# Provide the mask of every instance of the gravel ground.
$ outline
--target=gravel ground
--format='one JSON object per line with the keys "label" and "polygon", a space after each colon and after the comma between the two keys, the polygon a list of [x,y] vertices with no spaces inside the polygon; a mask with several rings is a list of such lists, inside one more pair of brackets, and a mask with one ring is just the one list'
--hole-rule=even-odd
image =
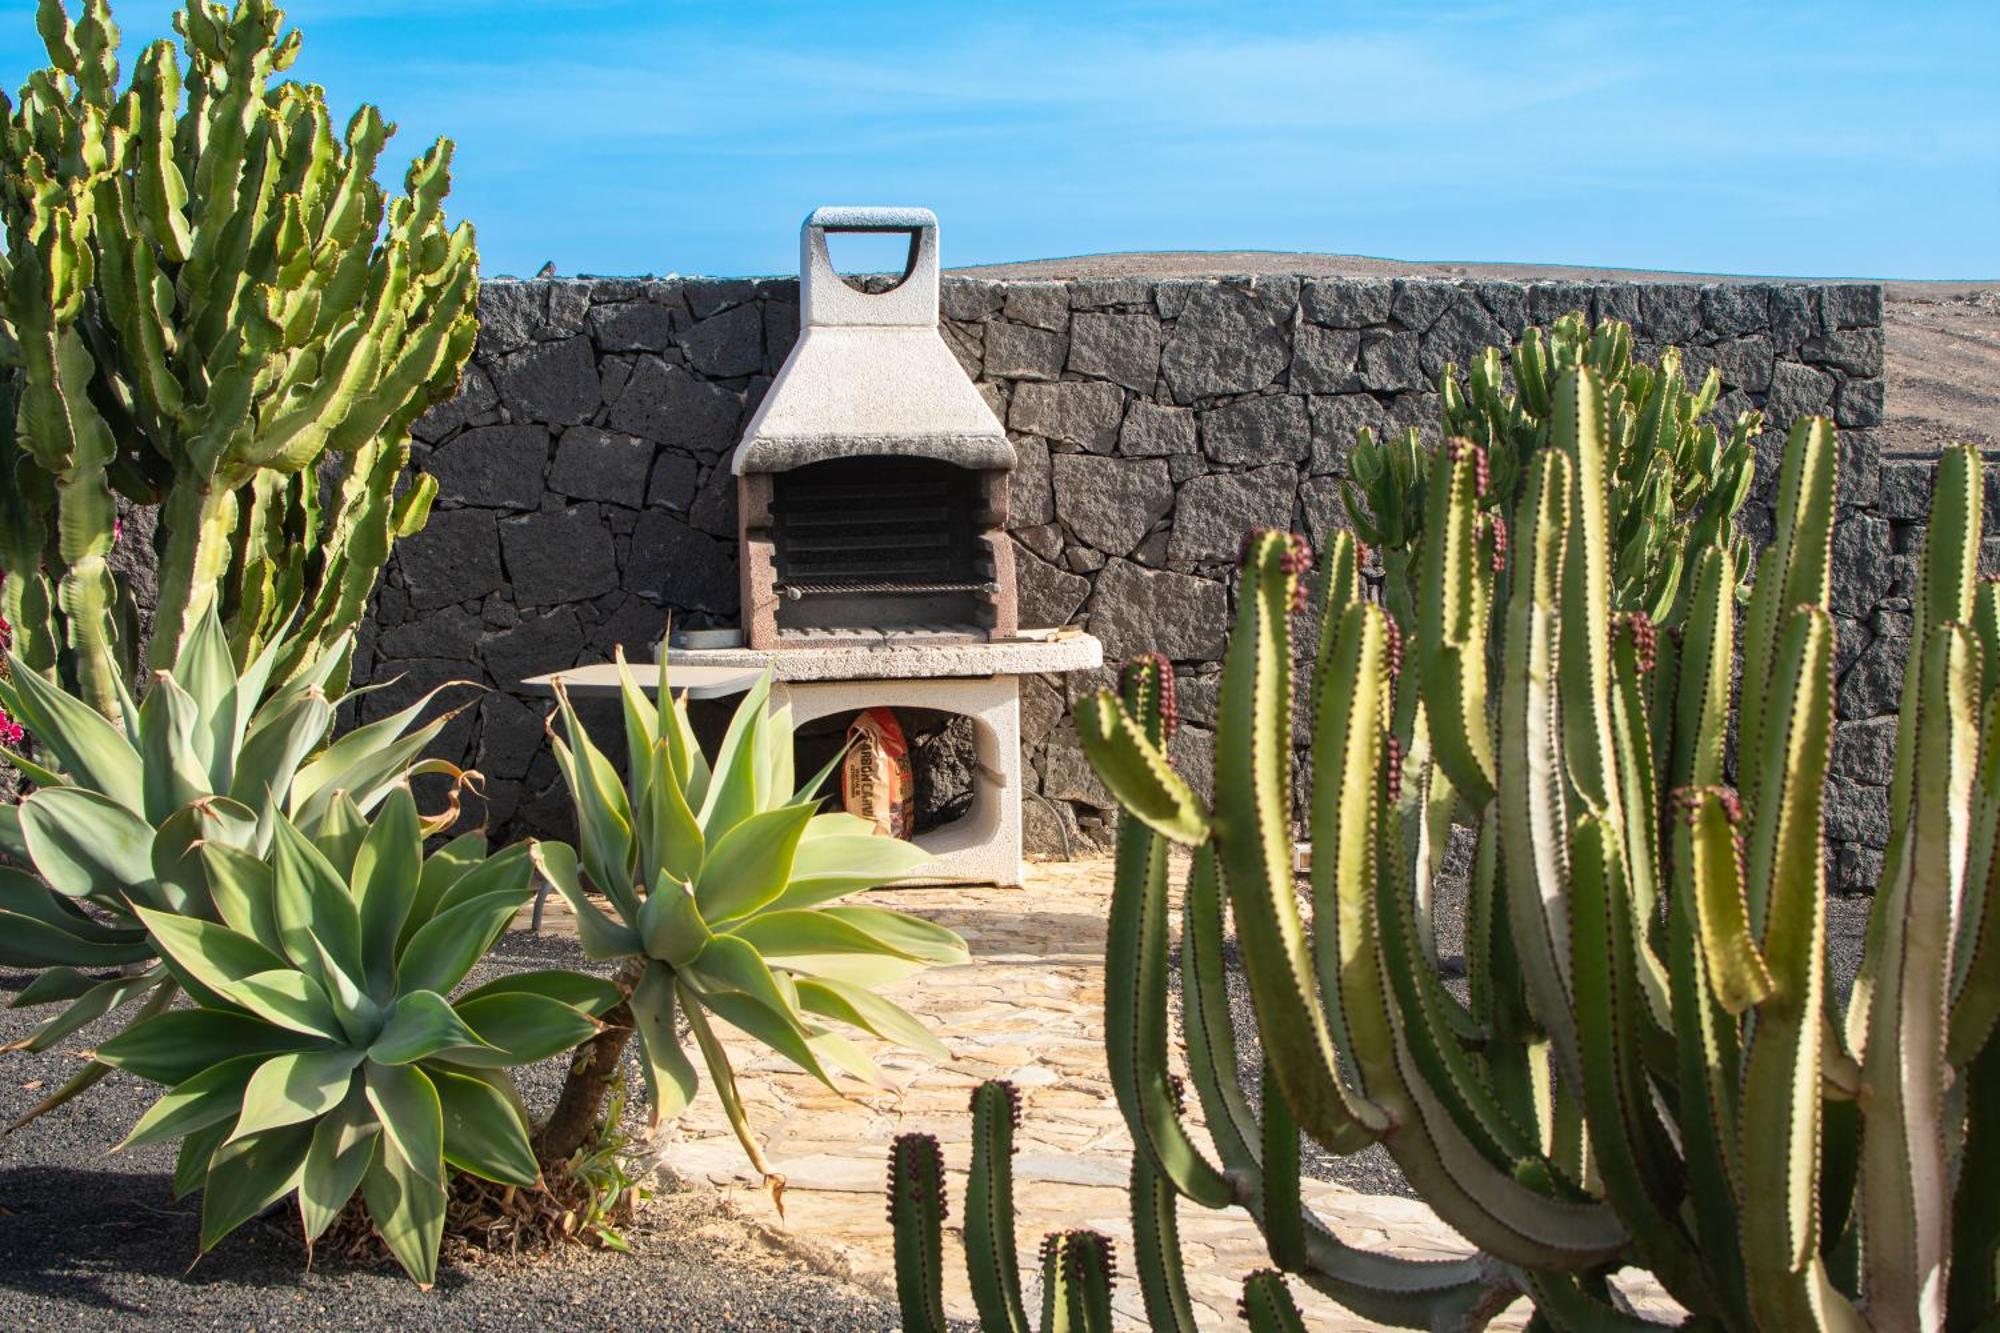
{"label": "gravel ground", "polygon": [[[391,1264],[376,1268],[323,1264],[306,1273],[302,1246],[278,1216],[251,1222],[196,1264],[200,1196],[171,1202],[172,1144],[107,1155],[160,1090],[143,1081],[115,1073],[90,1092],[0,1143],[0,1329],[92,1331],[151,1324],[179,1329],[333,1330],[480,1329],[894,1330],[899,1324],[893,1307],[850,1284],[816,1273],[700,1192],[656,1197],[627,1234],[638,1252],[629,1256],[577,1247],[535,1261],[495,1258],[445,1267],[435,1292],[422,1294]],[[75,1068],[74,1055],[0,1055],[0,1118],[13,1119]],[[571,941],[512,935],[474,975],[555,966],[588,967]],[[516,1073],[531,1107],[552,1105],[562,1070],[557,1061]],[[31,1011],[0,1011],[0,1042],[28,1030]],[[16,993],[28,978],[0,971],[0,993]],[[109,1025],[84,1038],[109,1036]]]}
{"label": "gravel ground", "polygon": [[[1302,1137],[1301,1169],[1305,1175],[1322,1180],[1338,1182],[1365,1193],[1416,1196],[1387,1150],[1379,1144],[1347,1157],[1331,1154],[1311,1139]],[[1836,896],[1828,899],[1829,966],[1838,993],[1844,1002],[1859,964],[1870,900],[1867,896]],[[1260,1104],[1261,1049],[1250,995],[1233,939],[1225,947],[1229,1001],[1239,1054],[1239,1075],[1252,1106]],[[1462,1002],[1466,997],[1464,960],[1461,952],[1464,926],[1464,899],[1462,886],[1443,885],[1434,912],[1439,943],[1439,965],[1448,986]]]}

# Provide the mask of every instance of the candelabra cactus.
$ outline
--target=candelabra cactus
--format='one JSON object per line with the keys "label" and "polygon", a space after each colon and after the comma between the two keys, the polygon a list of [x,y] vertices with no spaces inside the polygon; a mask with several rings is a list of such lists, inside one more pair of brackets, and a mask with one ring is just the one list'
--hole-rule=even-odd
{"label": "candelabra cactus", "polygon": [[[1391,670],[1392,619],[1365,595],[1351,538],[1337,533],[1324,559],[1316,665],[1304,709],[1312,730],[1310,928],[1295,897],[1290,789],[1291,631],[1301,563],[1295,538],[1264,532],[1249,541],[1218,706],[1215,802],[1204,804],[1165,760],[1160,663],[1142,662],[1076,711],[1084,748],[1124,809],[1107,959],[1107,1049],[1143,1176],[1202,1206],[1243,1205],[1263,1228],[1276,1267],[1368,1318],[1405,1327],[1475,1327],[1522,1294],[1548,1327],[1631,1326],[1608,1277],[1622,1265],[1644,1265],[1701,1325],[1729,1329],[1984,1327],[1999,1314],[2000,1216],[1976,1166],[2000,1150],[2000,922],[1990,881],[2000,870],[2000,585],[1978,585],[1979,458],[1963,447],[1943,456],[1920,578],[1892,801],[1897,814],[1860,980],[1844,1016],[1826,978],[1822,802],[1833,720],[1831,545],[1837,446],[1825,420],[1799,422],[1783,456],[1775,540],[1760,559],[1744,627],[1733,788],[1728,750],[1738,554],[1714,525],[1687,551],[1685,589],[1622,579],[1614,397],[1587,359],[1547,378],[1547,444],[1501,466],[1470,440],[1431,454],[1409,608],[1415,631],[1408,670]],[[1414,1263],[1345,1247],[1301,1207],[1295,1132],[1340,1153],[1381,1142],[1418,1192],[1481,1253],[1457,1263]],[[1181,1125],[1167,1071],[1167,843],[1191,848],[1182,939],[1183,1035],[1215,1158]],[[1429,903],[1455,813],[1478,831],[1466,916],[1468,1001],[1437,978]],[[1227,898],[1267,1065],[1261,1118],[1239,1085],[1220,960]],[[1177,1270],[1158,1199],[1134,1188],[1140,1272]],[[1186,1328],[1182,1312],[1147,1288],[1154,1325]],[[1287,1326],[1266,1290],[1244,1304],[1267,1327]],[[1648,609],[1676,603],[1674,632],[1656,634]],[[1512,513],[1505,567],[1495,560],[1499,514]]]}
{"label": "candelabra cactus", "polygon": [[59,675],[108,717],[136,653],[136,618],[109,565],[117,497],[160,506],[159,595],[150,664],[169,666],[207,605],[219,602],[239,665],[292,625],[276,684],[293,677],[356,622],[394,539],[422,527],[435,486],[424,478],[397,496],[412,420],[453,388],[475,333],[476,257],[471,226],[445,223],[451,144],[441,140],[413,163],[393,203],[373,175],[392,128],[368,105],[337,132],[319,87],[271,80],[294,63],[300,39],[270,0],[189,0],[175,17],[186,63],[166,40],[147,47],[121,94],[117,32],[106,0],[87,0],[73,23],[58,0],[41,0],[37,21],[51,64],[32,74],[0,130],[0,218],[8,237],[0,284],[0,405],[15,425],[0,434],[1,613],[14,625],[18,655],[35,670]]}
{"label": "candelabra cactus", "polygon": [[[1656,624],[1676,625],[1686,613],[1682,588],[1694,553],[1719,542],[1730,546],[1739,572],[1749,572],[1748,547],[1734,532],[1734,518],[1749,493],[1754,474],[1753,440],[1764,426],[1761,412],[1741,411],[1726,437],[1709,421],[1721,393],[1720,374],[1712,368],[1697,388],[1687,385],[1679,349],[1666,348],[1655,367],[1634,360],[1631,327],[1613,319],[1590,325],[1580,313],[1558,319],[1546,334],[1534,327],[1506,354],[1491,346],[1464,371],[1448,363],[1438,380],[1443,438],[1469,440],[1480,448],[1490,475],[1479,488],[1484,508],[1499,516],[1515,512],[1533,455],[1549,446],[1556,423],[1560,383],[1571,370],[1587,367],[1599,377],[1604,398],[1608,519],[1611,541],[1610,581],[1616,610],[1645,612]],[[1378,443],[1370,430],[1361,431],[1352,455],[1352,479],[1343,484],[1345,506],[1359,537],[1382,554],[1387,608],[1405,628],[1414,628],[1415,562],[1426,532],[1428,453],[1412,427],[1399,439]]]}

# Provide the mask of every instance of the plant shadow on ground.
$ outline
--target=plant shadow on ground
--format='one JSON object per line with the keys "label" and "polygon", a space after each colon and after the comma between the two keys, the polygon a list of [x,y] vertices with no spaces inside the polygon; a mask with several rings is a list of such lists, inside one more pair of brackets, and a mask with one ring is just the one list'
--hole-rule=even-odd
{"label": "plant shadow on ground", "polygon": [[[164,1279],[193,1286],[229,1286],[256,1289],[297,1288],[305,1261],[304,1248],[274,1212],[250,1224],[211,1254],[199,1257],[201,1202],[199,1194],[173,1202],[171,1173],[144,1173],[43,1166],[0,1169],[0,1288],[41,1293],[60,1287],[71,1302],[110,1312],[135,1315],[148,1313],[148,1305],[114,1289],[131,1286],[133,1279]],[[317,1264],[320,1273],[394,1271],[386,1259],[381,1265]],[[468,1280],[462,1272],[440,1272],[439,1289],[450,1291]]]}

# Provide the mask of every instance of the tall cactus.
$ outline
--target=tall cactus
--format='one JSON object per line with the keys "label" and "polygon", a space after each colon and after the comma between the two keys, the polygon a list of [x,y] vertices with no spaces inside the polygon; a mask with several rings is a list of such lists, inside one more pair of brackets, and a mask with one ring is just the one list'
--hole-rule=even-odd
{"label": "tall cactus", "polygon": [[[1475,443],[1488,461],[1489,481],[1482,489],[1483,508],[1499,517],[1515,511],[1532,462],[1558,433],[1559,386],[1572,369],[1593,370],[1605,399],[1607,500],[1614,610],[1644,612],[1663,627],[1678,624],[1685,612],[1690,562],[1699,551],[1719,542],[1730,546],[1740,569],[1748,573],[1747,547],[1734,531],[1735,516],[1749,493],[1754,474],[1753,441],[1764,425],[1760,411],[1740,411],[1725,437],[1710,420],[1721,394],[1720,373],[1711,368],[1698,387],[1687,384],[1681,351],[1668,347],[1651,367],[1634,358],[1631,326],[1613,319],[1592,324],[1574,312],[1555,321],[1547,332],[1533,327],[1508,351],[1490,346],[1465,369],[1448,363],[1438,377],[1442,435]],[[1382,553],[1387,608],[1406,629],[1414,628],[1416,565],[1429,518],[1427,451],[1413,426],[1400,437],[1378,442],[1371,430],[1360,431],[1352,457],[1353,480],[1343,483],[1345,505],[1358,535]]]}
{"label": "tall cactus", "polygon": [[[1827,421],[1794,426],[1779,476],[1777,538],[1761,557],[1745,622],[1733,787],[1729,731],[1739,558],[1721,525],[1688,546],[1670,634],[1653,627],[1664,584],[1621,581],[1615,392],[1586,361],[1547,378],[1547,443],[1520,458],[1503,508],[1500,469],[1476,441],[1453,442],[1428,458],[1421,555],[1410,564],[1414,645],[1366,595],[1351,538],[1337,533],[1324,559],[1316,667],[1304,709],[1290,699],[1291,624],[1305,604],[1303,547],[1279,532],[1249,538],[1218,708],[1215,803],[1204,804],[1165,760],[1164,664],[1146,659],[1076,712],[1084,748],[1124,809],[1107,964],[1107,1036],[1114,1083],[1136,1144],[1134,1207],[1141,1273],[1173,1274],[1178,1263],[1155,1182],[1202,1206],[1243,1205],[1265,1231],[1274,1265],[1370,1319],[1410,1327],[1475,1327],[1522,1294],[1552,1329],[1637,1326],[1607,1282],[1621,1266],[1647,1267],[1701,1326],[1729,1329],[1975,1329],[2000,1319],[2000,1214],[1981,1166],[2000,1149],[2000,895],[2000,585],[1977,583],[1981,464],[1972,449],[1948,450],[1939,468],[1899,734],[1892,838],[1856,996],[1843,1015],[1827,980],[1823,800],[1833,723],[1831,540],[1838,449]],[[1294,1126],[1336,1153],[1382,1142],[1426,1202],[1483,1253],[1459,1264],[1416,1264],[1346,1248],[1300,1207]],[[1180,1123],[1166,1066],[1166,842],[1192,849],[1182,939],[1182,1034],[1217,1160]],[[1438,981],[1428,903],[1453,811],[1478,831],[1467,913],[1468,1002]],[[1224,900],[1232,913],[1267,1064],[1262,1118],[1248,1109],[1221,986]],[[1311,719],[1311,928],[1296,901],[1288,766],[1293,716]],[[1244,1307],[1264,1327],[1290,1326],[1267,1288]],[[1156,1325],[1180,1327],[1173,1302],[1148,1292]]]}
{"label": "tall cactus", "polygon": [[291,678],[355,624],[395,539],[422,527],[435,487],[427,478],[397,495],[415,416],[453,388],[476,333],[476,256],[471,225],[445,223],[452,144],[442,139],[413,163],[393,201],[373,175],[393,127],[365,105],[337,132],[320,87],[275,79],[294,63],[301,40],[270,0],[188,0],[174,18],[184,61],[166,40],[147,46],[121,93],[117,32],[106,0],[88,0],[74,22],[59,0],[40,0],[37,21],[51,64],[31,75],[0,129],[0,212],[8,247],[0,278],[0,406],[16,424],[0,434],[0,612],[14,627],[17,653],[36,670],[58,676],[109,716],[138,649],[131,595],[110,571],[117,497],[159,507],[159,596],[149,664],[167,666],[209,603],[219,603],[239,665],[292,625],[293,636],[275,683]]}

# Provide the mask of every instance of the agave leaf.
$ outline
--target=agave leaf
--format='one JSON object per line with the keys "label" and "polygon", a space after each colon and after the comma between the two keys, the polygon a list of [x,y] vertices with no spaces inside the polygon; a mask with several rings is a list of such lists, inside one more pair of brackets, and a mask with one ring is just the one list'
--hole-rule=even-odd
{"label": "agave leaf", "polygon": [[413,935],[397,963],[397,983],[400,991],[428,990],[447,995],[494,945],[528,896],[525,883],[518,891],[503,890],[481,894],[442,911]]}
{"label": "agave leaf", "polygon": [[908,878],[932,863],[932,855],[912,843],[867,832],[814,834],[821,820],[851,820],[851,815],[816,816],[796,851],[789,880],[782,893],[765,907],[765,913],[801,909]]}
{"label": "agave leaf", "polygon": [[501,996],[526,995],[548,998],[581,1012],[594,1016],[600,1016],[615,1006],[624,998],[618,984],[608,979],[565,970],[554,969],[505,975],[463,994],[456,1003],[462,1014],[465,1003]]}
{"label": "agave leaf", "polygon": [[320,983],[306,973],[292,969],[280,969],[250,976],[218,988],[228,999],[276,1026],[331,1041],[342,1041],[346,1034],[333,1003]]}
{"label": "agave leaf", "polygon": [[353,895],[330,862],[289,820],[280,817],[275,829],[273,895],[279,930],[286,954],[296,966],[332,987],[319,958],[321,946],[345,975],[357,979],[366,975],[362,962],[360,924]]}
{"label": "agave leaf", "polygon": [[196,994],[218,995],[240,980],[262,973],[289,970],[285,962],[252,938],[219,924],[138,907],[136,911],[160,951],[162,957]]}
{"label": "agave leaf", "polygon": [[808,1012],[836,1020],[869,1032],[882,1039],[915,1049],[941,1062],[950,1058],[946,1048],[920,1021],[899,1006],[863,988],[829,978],[799,978],[796,984],[800,1004]]}
{"label": "agave leaf", "polygon": [[99,1045],[93,1053],[99,1063],[172,1087],[227,1059],[247,1055],[261,1056],[311,1048],[322,1043],[313,1038],[237,1012],[214,1009],[176,1009],[145,1018]]}
{"label": "agave leaf", "polygon": [[704,921],[717,926],[760,910],[782,894],[789,880],[800,840],[812,815],[810,807],[786,806],[749,816],[712,844],[693,889]]}
{"label": "agave leaf", "polygon": [[40,788],[20,804],[20,825],[31,861],[42,878],[57,891],[73,898],[92,898],[111,903],[119,902],[128,889],[143,894],[154,885],[151,850],[155,831],[129,807],[100,792],[82,787]]}
{"label": "agave leaf", "polygon": [[433,1068],[429,1072],[438,1093],[442,1116],[445,1158],[452,1166],[488,1180],[525,1187],[536,1185],[541,1179],[540,1167],[528,1137],[527,1127],[513,1099],[486,1076]]}
{"label": "agave leaf", "polygon": [[969,954],[962,939],[950,930],[910,915],[885,909],[855,906],[822,909],[824,913],[859,928],[896,952],[925,959],[933,964],[947,966],[969,962]]}
{"label": "agave leaf", "polygon": [[369,1114],[365,1101],[354,1088],[342,1106],[317,1121],[299,1185],[299,1206],[308,1246],[326,1231],[355,1193],[376,1156],[380,1142],[380,1129]]}
{"label": "agave leaf", "polygon": [[454,1058],[461,1052],[487,1049],[487,1043],[438,993],[425,990],[413,990],[399,996],[380,1032],[367,1051],[369,1060],[388,1065],[403,1065],[441,1055]]}
{"label": "agave leaf", "polygon": [[444,1187],[436,1177],[442,1173],[434,1166],[428,1173],[411,1163],[389,1135],[362,1177],[361,1187],[371,1220],[400,1265],[421,1288],[428,1291],[435,1283],[438,1248],[441,1243],[447,1200]]}
{"label": "agave leaf", "polygon": [[225,924],[238,933],[253,938],[274,954],[282,953],[283,947],[274,897],[275,874],[269,862],[237,848],[218,844],[202,846],[200,853],[212,903]]}
{"label": "agave leaf", "polygon": [[54,758],[69,781],[99,793],[137,816],[145,808],[140,757],[126,736],[89,705],[65,693],[41,677],[35,670],[11,656],[14,706],[8,710]]}
{"label": "agave leaf", "polygon": [[644,947],[637,932],[631,925],[610,920],[585,894],[581,884],[575,850],[560,842],[540,841],[532,844],[531,858],[544,877],[562,894],[574,913],[580,943],[587,958],[600,961],[644,954]]}
{"label": "agave leaf", "polygon": [[428,1075],[413,1065],[387,1065],[368,1059],[362,1066],[366,1094],[396,1155],[424,1180],[436,1185],[442,1185],[442,1115],[435,1087]]}
{"label": "agave leaf", "polygon": [[723,740],[698,815],[711,849],[739,823],[761,808],[756,785],[756,773],[772,680],[767,670],[739,702]]}
{"label": "agave leaf", "polygon": [[248,1138],[223,1143],[215,1149],[205,1175],[200,1246],[204,1254],[235,1229],[295,1188],[302,1174],[313,1133],[311,1124],[292,1124]]}
{"label": "agave leaf", "polygon": [[243,1092],[240,1117],[226,1144],[246,1138],[254,1134],[314,1119],[339,1107],[347,1099],[362,1052],[347,1048],[286,1053],[270,1057],[257,1068]]}
{"label": "agave leaf", "polygon": [[779,960],[791,956],[851,953],[893,956],[920,962],[930,961],[926,955],[909,951],[883,939],[857,925],[825,911],[786,910],[766,912],[732,927],[726,932],[754,946],[761,956]]}
{"label": "agave leaf", "polygon": [[453,1006],[459,1019],[474,1033],[480,1045],[447,1051],[443,1057],[453,1065],[480,1068],[529,1064],[561,1054],[596,1035],[604,1026],[579,1008],[547,994],[522,991],[467,996]]}
{"label": "agave leaf", "polygon": [[247,1054],[215,1064],[170,1089],[147,1110],[114,1152],[185,1136],[213,1126],[233,1124],[247,1086],[267,1057]]}
{"label": "agave leaf", "polygon": [[374,996],[385,999],[394,986],[398,944],[423,869],[422,840],[415,801],[407,788],[398,788],[388,796],[354,857],[351,882],[359,919],[361,972]]}
{"label": "agave leaf", "polygon": [[698,1087],[698,1078],[680,1043],[675,1019],[678,988],[672,970],[658,961],[649,961],[635,986],[629,1002],[640,1047],[641,1067],[647,1086],[652,1129],[678,1116],[690,1103]]}

